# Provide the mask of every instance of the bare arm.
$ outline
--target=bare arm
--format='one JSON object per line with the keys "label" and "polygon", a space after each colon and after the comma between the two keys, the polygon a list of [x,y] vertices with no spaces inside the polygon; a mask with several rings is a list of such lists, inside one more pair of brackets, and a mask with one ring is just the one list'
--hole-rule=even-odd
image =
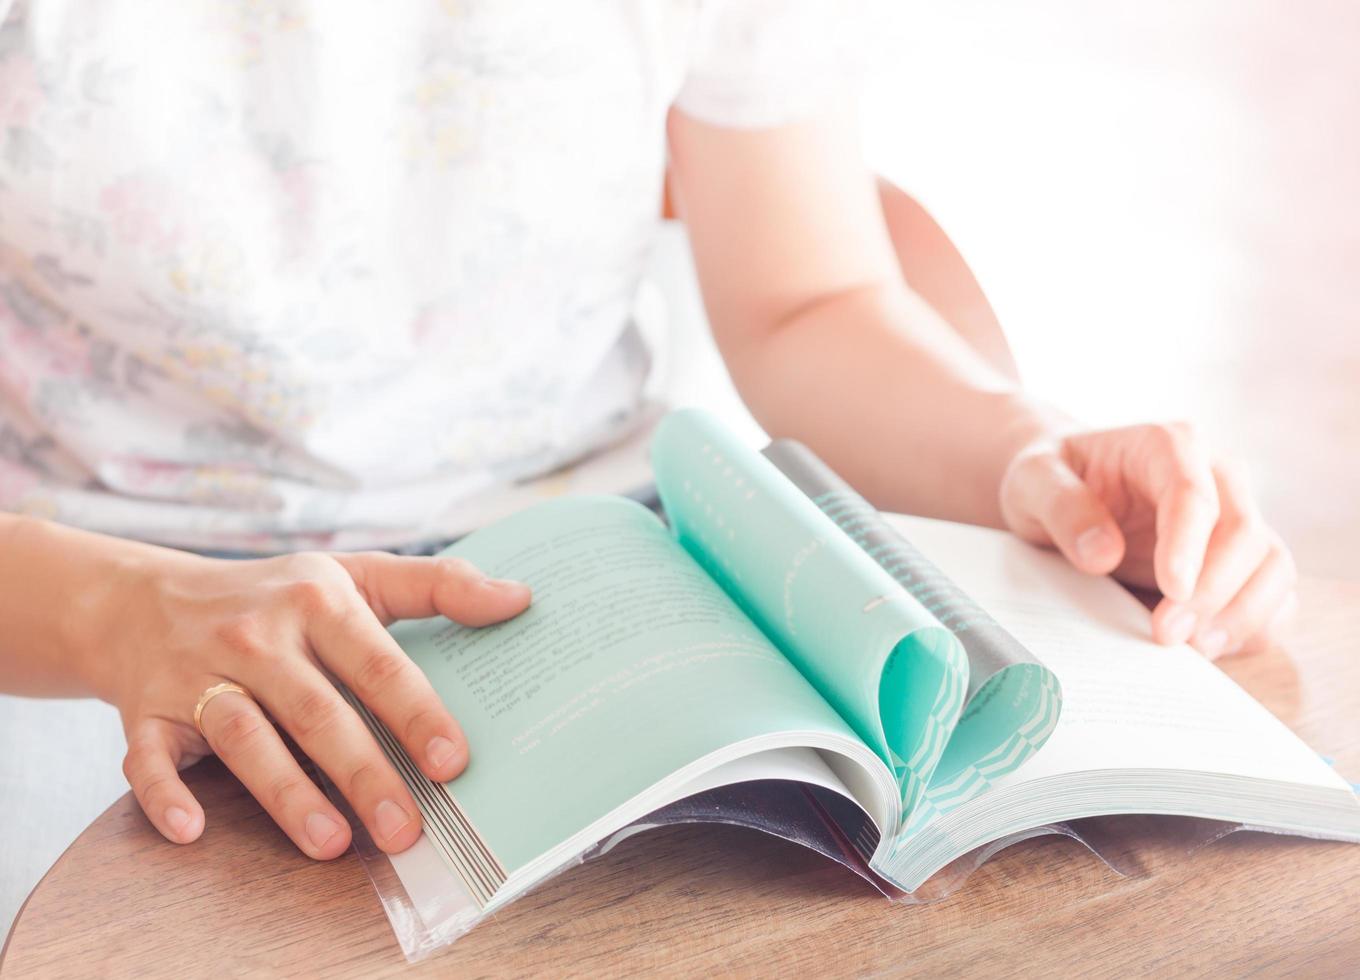
{"label": "bare arm", "polygon": [[140,547],[107,539],[113,548],[89,547],[100,538],[35,519],[0,513],[0,624],[0,691],[32,696],[94,697],[106,693],[107,679],[101,677],[97,645],[81,638],[115,571],[119,549]]}
{"label": "bare arm", "polygon": [[[1174,422],[1091,432],[1028,394],[1018,383],[1008,358],[985,356],[907,284],[915,277],[910,252],[894,251],[872,177],[860,159],[854,112],[844,111],[802,124],[757,131],[722,130],[672,111],[669,131],[676,203],[689,231],[705,302],[719,348],[745,401],[769,433],[803,439],[880,507],[1010,528],[1029,541],[1058,548],[1079,569],[1162,590],[1165,597],[1153,614],[1153,632],[1166,643],[1190,641],[1211,657],[1269,640],[1289,614],[1296,574],[1288,550],[1263,521],[1234,467],[1212,459],[1190,427]],[[971,315],[966,294],[935,286],[937,301]]]}
{"label": "bare arm", "polygon": [[987,362],[905,282],[887,230],[874,181],[859,158],[851,114],[778,130],[735,131],[709,127],[673,112],[669,129],[679,208],[689,228],[705,300],[716,338],[742,395],[767,432],[799,436],[882,507],[1000,526],[997,489],[1009,459],[1044,429],[1051,415],[1027,397],[1013,378]]}
{"label": "bare arm", "polygon": [[981,286],[964,258],[946,232],[917,200],[886,179],[880,177],[876,181],[880,205],[901,273],[908,287],[917,293],[995,369],[1009,378],[1019,379],[1018,368],[1003,329]]}

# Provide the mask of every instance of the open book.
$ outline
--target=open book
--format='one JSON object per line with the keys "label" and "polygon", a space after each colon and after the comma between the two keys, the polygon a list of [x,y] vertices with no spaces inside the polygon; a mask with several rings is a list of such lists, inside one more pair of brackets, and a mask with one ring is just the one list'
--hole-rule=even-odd
{"label": "open book", "polygon": [[650,822],[687,818],[804,827],[794,835],[857,865],[888,890],[914,891],[948,863],[976,848],[1055,821],[1122,812],[1188,814],[1320,837],[1360,840],[1360,803],[1346,782],[1273,716],[1191,648],[1153,645],[1145,608],[1112,581],[1082,576],[1060,559],[996,531],[912,518],[881,516],[799,444],[776,442],[762,455],[739,443],[703,412],[682,411],[663,420],[652,445],[655,477],[669,526],[640,504],[619,498],[581,497],[543,503],[476,532],[448,549],[496,577],[522,579],[535,589],[533,607],[509,623],[474,630],[440,619],[400,623],[391,630],[465,729],[472,750],[468,770],[447,785],[425,779],[380,724],[351,698],[409,784],[425,819],[425,834],[415,847],[391,859],[416,928],[449,939],[582,856]]}

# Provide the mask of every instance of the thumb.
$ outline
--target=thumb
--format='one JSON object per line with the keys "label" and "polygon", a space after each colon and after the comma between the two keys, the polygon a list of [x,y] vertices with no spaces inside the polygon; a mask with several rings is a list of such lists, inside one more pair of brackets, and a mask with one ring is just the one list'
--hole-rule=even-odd
{"label": "thumb", "polygon": [[1089,574],[1104,575],[1112,572],[1122,563],[1126,543],[1118,525],[1102,501],[1054,450],[1046,448],[1020,453],[1007,469],[1001,488],[1001,507],[1006,522],[1017,535],[1036,544],[1055,546],[1078,569]]}
{"label": "thumb", "polygon": [[458,558],[400,556],[384,553],[354,553],[332,555],[349,573],[371,608],[386,626],[399,619],[425,618],[442,615],[465,625],[482,626],[503,621],[519,614],[531,603],[531,591],[524,583],[489,578],[468,561]]}

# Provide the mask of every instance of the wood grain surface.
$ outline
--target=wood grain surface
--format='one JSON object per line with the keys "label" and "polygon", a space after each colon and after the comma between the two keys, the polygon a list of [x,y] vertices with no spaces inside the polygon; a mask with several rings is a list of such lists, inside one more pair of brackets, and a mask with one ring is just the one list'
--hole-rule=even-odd
{"label": "wood grain surface", "polygon": [[[734,827],[680,827],[639,834],[596,862],[571,870],[423,963],[407,966],[359,861],[351,854],[328,864],[303,858],[223,768],[209,760],[186,773],[208,814],[208,829],[198,844],[179,848],[159,838],[128,794],[91,825],[41,881],[14,927],[0,967],[1,977],[171,976],[622,975],[645,973],[978,976],[1001,975],[1356,975],[1360,963],[1360,847],[1244,833],[1198,849],[1191,844],[1202,824],[1170,818],[1126,818],[1089,827],[1124,840],[1122,852],[1138,873],[1122,878],[1070,839],[1048,838],[1017,844],[983,867],[954,896],[930,906],[892,906],[850,872],[796,846]],[[1303,609],[1289,650],[1225,662],[1225,669],[1347,774],[1360,771],[1360,584],[1307,580],[1302,587]]]}

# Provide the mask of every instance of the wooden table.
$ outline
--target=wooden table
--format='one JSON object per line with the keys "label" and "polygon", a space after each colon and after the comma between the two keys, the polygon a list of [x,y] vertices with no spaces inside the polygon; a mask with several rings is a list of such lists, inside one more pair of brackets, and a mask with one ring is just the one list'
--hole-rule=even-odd
{"label": "wooden table", "polygon": [[[978,871],[961,891],[934,906],[892,907],[850,872],[798,847],[748,831],[711,827],[670,828],[637,836],[594,863],[570,871],[415,968],[406,966],[366,877],[353,854],[324,865],[301,857],[224,769],[210,760],[186,774],[209,816],[203,841],[186,849],[165,843],[147,823],[129,793],[83,833],[35,889],[12,931],[0,967],[2,977],[136,975],[346,976],[579,973],[994,975],[1264,974],[1353,975],[1360,971],[1360,847],[1242,833],[1188,853],[1185,820],[1129,818],[1121,827],[1143,872],[1121,879],[1075,843],[1061,838],[1036,839],[1012,848]],[[1230,673],[1346,773],[1360,774],[1360,583],[1308,581],[1292,650],[1224,663]]]}

